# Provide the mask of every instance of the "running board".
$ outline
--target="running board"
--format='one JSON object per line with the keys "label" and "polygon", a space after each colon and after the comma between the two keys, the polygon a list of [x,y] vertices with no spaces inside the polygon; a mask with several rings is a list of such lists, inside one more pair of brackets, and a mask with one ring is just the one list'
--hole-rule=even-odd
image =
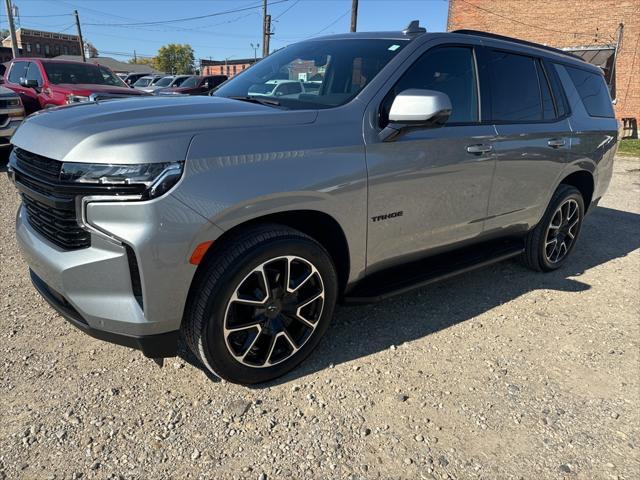
{"label": "running board", "polygon": [[357,284],[343,299],[343,304],[363,304],[376,302],[440,281],[502,261],[518,256],[524,251],[524,242],[519,239],[480,244],[431,257],[426,259],[374,273]]}

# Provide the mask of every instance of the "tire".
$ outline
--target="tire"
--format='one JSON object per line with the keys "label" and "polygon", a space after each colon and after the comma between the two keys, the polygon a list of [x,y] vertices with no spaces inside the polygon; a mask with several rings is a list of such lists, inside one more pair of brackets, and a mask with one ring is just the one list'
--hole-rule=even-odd
{"label": "tire", "polygon": [[584,217],[585,210],[583,197],[575,187],[565,184],[561,184],[553,195],[543,217],[537,226],[526,235],[525,242],[525,250],[521,258],[524,265],[533,270],[546,272],[556,270],[563,265],[573,250],[578,239]]}
{"label": "tire", "polygon": [[266,382],[289,372],[307,357],[318,344],[329,326],[336,302],[338,281],[335,267],[329,254],[318,242],[303,233],[285,226],[270,224],[247,229],[224,242],[214,254],[201,267],[188,302],[183,328],[186,343],[206,368],[219,377],[234,383],[251,384]]}

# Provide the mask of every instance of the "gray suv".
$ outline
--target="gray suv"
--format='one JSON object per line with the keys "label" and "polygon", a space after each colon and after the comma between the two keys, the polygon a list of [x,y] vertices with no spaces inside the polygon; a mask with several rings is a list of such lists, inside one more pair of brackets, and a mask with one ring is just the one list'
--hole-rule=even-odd
{"label": "gray suv", "polygon": [[[309,355],[328,329],[336,301],[358,303],[378,300],[493,262],[518,256],[532,270],[551,271],[561,267],[575,246],[584,217],[601,199],[610,181],[619,131],[602,71],[569,54],[543,46],[480,32],[427,33],[414,22],[402,32],[354,33],[303,41],[278,51],[225,83],[209,97],[147,98],[89,102],[31,115],[15,133],[9,171],[23,199],[17,217],[17,237],[36,288],[66,319],[89,335],[141,350],[146,356],[157,359],[176,355],[180,336],[208,370],[230,381],[248,384],[270,380],[287,372]],[[319,87],[283,96],[251,95],[262,86],[284,79],[313,83]]]}

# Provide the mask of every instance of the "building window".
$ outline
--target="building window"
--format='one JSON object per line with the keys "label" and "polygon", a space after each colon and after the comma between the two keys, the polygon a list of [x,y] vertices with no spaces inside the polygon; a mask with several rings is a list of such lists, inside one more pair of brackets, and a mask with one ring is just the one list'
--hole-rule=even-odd
{"label": "building window", "polygon": [[36,52],[39,53],[41,52],[41,47],[39,43],[36,43]]}
{"label": "building window", "polygon": [[45,55],[49,55],[50,53],[50,48],[49,44],[46,44],[45,47]]}
{"label": "building window", "polygon": [[69,52],[68,46],[66,45],[64,46],[63,47],[63,51],[66,56]]}
{"label": "building window", "polygon": [[233,65],[233,74],[235,75],[237,73],[237,69],[236,65]]}
{"label": "building window", "polygon": [[30,53],[32,49],[31,48],[31,44],[28,43],[24,46],[26,46],[26,51]]}

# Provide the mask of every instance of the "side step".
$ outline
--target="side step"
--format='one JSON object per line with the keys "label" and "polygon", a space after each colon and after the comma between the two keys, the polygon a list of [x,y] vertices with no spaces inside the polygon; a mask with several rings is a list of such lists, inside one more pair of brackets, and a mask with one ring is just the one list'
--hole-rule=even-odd
{"label": "side step", "polygon": [[524,250],[524,244],[522,239],[516,240],[502,240],[495,242],[488,242],[438,255],[375,273],[359,282],[343,299],[344,304],[365,304],[379,301],[443,280],[520,255]]}

